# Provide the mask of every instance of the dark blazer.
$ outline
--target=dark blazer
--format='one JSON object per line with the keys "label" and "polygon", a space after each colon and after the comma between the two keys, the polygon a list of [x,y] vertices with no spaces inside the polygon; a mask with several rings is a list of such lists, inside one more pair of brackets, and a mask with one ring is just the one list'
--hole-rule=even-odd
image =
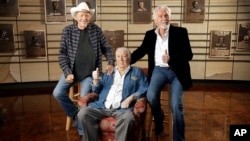
{"label": "dark blazer", "polygon": [[[169,64],[175,73],[177,77],[182,85],[184,90],[185,90],[189,89],[192,85],[192,81],[190,72],[190,68],[189,61],[192,60],[193,55],[190,44],[187,29],[182,27],[178,27],[170,25],[169,34],[169,53],[170,59]],[[143,40],[142,44],[132,53],[131,60],[131,64],[133,64],[147,54],[148,56],[148,75],[150,81],[150,77],[151,78],[153,70],[155,66],[155,57],[154,59],[155,51],[155,46],[157,37],[154,29],[147,31]]]}

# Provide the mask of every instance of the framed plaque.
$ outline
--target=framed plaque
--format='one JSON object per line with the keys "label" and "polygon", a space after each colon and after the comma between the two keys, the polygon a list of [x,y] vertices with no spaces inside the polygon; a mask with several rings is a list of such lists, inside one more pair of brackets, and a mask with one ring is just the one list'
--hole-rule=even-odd
{"label": "framed plaque", "polygon": [[45,23],[49,24],[58,23],[62,23],[67,21],[66,16],[66,5],[65,0],[47,0],[43,1],[45,2]]}
{"label": "framed plaque", "polygon": [[14,47],[14,41],[13,26],[12,24],[0,24],[0,51],[1,53],[5,53],[14,52],[15,48]]}
{"label": "framed plaque", "polygon": [[230,57],[231,55],[231,49],[230,51],[231,45],[231,31],[211,31],[210,48],[210,57]]}
{"label": "framed plaque", "polygon": [[123,47],[124,45],[124,31],[122,30],[112,30],[114,31],[108,30],[104,30],[105,37],[106,37],[108,42],[111,46],[114,54],[115,52],[115,50],[119,47]]}
{"label": "framed plaque", "polygon": [[151,11],[153,10],[151,10],[152,4],[152,0],[132,0],[132,10],[131,14],[132,12],[131,18],[132,16],[131,22],[137,24],[135,23],[145,24],[143,23],[147,24],[145,23],[151,23],[152,21],[151,15],[152,15]]}
{"label": "framed plaque", "polygon": [[29,30],[25,31],[24,30],[25,47],[25,52],[26,58],[42,58],[46,57],[45,42],[45,31],[41,30],[32,30],[28,31]]}
{"label": "framed plaque", "polygon": [[236,51],[243,52],[249,52],[250,50],[250,23],[241,23],[239,24],[238,25],[238,31],[237,44]]}
{"label": "framed plaque", "polygon": [[90,20],[90,22],[93,22],[91,23],[96,22],[97,13],[97,9],[96,0],[77,0],[77,5],[81,3],[82,2],[86,2],[88,5],[90,9],[95,9],[95,13],[94,14]]}
{"label": "framed plaque", "polygon": [[190,23],[202,23],[204,21],[205,15],[205,0],[185,0],[185,8],[184,12],[185,14],[184,19],[185,17],[185,22]]}
{"label": "framed plaque", "polygon": [[19,9],[18,0],[0,0],[0,16],[7,16],[5,17],[14,16],[19,16]]}

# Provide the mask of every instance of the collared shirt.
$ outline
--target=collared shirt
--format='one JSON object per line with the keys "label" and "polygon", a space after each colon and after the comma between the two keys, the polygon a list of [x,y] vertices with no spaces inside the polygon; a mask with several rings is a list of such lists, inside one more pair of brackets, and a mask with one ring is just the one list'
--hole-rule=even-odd
{"label": "collared shirt", "polygon": [[170,25],[162,38],[159,33],[159,28],[156,29],[155,32],[157,36],[155,51],[155,64],[156,66],[165,67],[169,67],[168,63],[164,63],[162,59],[162,56],[167,52],[168,54],[168,43],[169,31]]}
{"label": "collared shirt", "polygon": [[117,67],[115,68],[114,81],[110,89],[107,97],[105,103],[105,107],[109,109],[112,108],[112,109],[116,109],[120,107],[121,102],[122,98],[122,94],[123,90],[124,80],[125,76],[130,68],[129,66],[127,69],[126,69],[124,74],[122,75],[120,75],[119,71],[117,69]]}
{"label": "collared shirt", "polygon": [[[80,33],[80,29],[78,29],[77,25],[73,24],[72,25],[66,26],[63,30],[60,46],[59,55],[59,62],[60,66],[62,69],[65,76],[65,78],[68,74],[72,74],[73,72],[74,63],[79,41]],[[93,48],[94,52],[96,56],[96,65],[99,69],[101,73],[102,70],[102,54],[105,54],[106,58],[107,58],[108,64],[114,64],[113,54],[112,49],[109,45],[101,29],[101,28],[96,25],[91,23],[86,28],[87,32],[88,30],[89,38],[90,42]]]}
{"label": "collared shirt", "polygon": [[[141,68],[133,66],[130,66],[129,70],[128,71],[124,76],[123,86],[122,93],[122,99],[120,102],[120,103],[124,101],[128,97],[132,95],[137,97],[138,98],[145,96],[148,87],[148,83],[147,78],[143,72],[142,72]],[[112,85],[113,85],[114,81],[115,73],[113,70],[111,74],[105,73],[102,76],[99,82],[99,85],[92,85],[92,91],[95,93],[99,94],[99,96],[98,100],[94,101],[89,103],[88,106],[92,108],[105,109],[107,109],[105,105],[105,102],[106,100]],[[134,104],[134,102],[130,104],[128,108],[121,108],[121,106],[115,110],[121,111],[121,112],[125,110],[133,110],[135,102]]]}

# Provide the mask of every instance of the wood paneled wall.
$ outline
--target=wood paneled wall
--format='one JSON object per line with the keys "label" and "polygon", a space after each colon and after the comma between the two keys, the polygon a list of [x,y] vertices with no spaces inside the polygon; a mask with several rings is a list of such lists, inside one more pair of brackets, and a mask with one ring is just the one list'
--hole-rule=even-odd
{"label": "wood paneled wall", "polygon": [[[201,23],[186,23],[184,20],[184,16],[185,0],[152,0],[152,9],[157,5],[164,4],[168,5],[172,10],[172,23],[176,23],[180,26],[185,27],[188,29],[191,44],[194,55],[193,60],[190,62],[191,66],[191,71],[193,79],[204,80],[237,80],[250,81],[250,52],[236,52],[236,47],[238,32],[238,23],[250,23],[250,0],[205,0],[205,20]],[[65,26],[74,23],[69,10],[76,5],[76,0],[66,0],[66,10],[67,22],[58,24],[45,24],[45,8],[43,0],[19,0],[19,7],[20,15],[16,17],[0,17],[0,24],[12,24],[14,28],[14,39],[15,51],[10,53],[0,53],[0,69],[1,73],[0,78],[0,83],[13,83],[22,82],[45,81],[54,81],[58,80],[62,72],[58,64],[58,53],[62,30]],[[140,45],[146,31],[153,28],[154,26],[153,22],[146,24],[135,24],[131,23],[131,0],[97,0],[97,19],[96,24],[100,26],[103,30],[124,30],[124,45],[130,48],[132,51]],[[47,54],[45,58],[27,59],[24,52],[25,48],[23,32],[25,30],[44,30],[46,34],[46,50]],[[231,42],[231,57],[223,58],[214,58],[209,57],[210,41],[210,31],[213,30],[232,31]],[[135,64],[136,66],[147,67],[147,55],[143,59]],[[103,61],[104,66],[106,65],[105,58]]]}

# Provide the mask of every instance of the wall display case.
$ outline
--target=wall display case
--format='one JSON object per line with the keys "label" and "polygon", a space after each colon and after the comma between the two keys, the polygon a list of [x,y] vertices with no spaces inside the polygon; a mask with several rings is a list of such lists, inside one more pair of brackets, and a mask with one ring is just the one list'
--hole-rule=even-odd
{"label": "wall display case", "polygon": [[237,45],[236,51],[243,52],[250,52],[250,23],[242,23],[238,24],[238,30]]}
{"label": "wall display case", "polygon": [[19,7],[18,0],[1,0],[0,3],[0,16],[12,17],[13,16],[19,16]]}
{"label": "wall display case", "polygon": [[36,30],[32,31],[24,31],[25,45],[25,52],[26,58],[42,58],[46,57],[45,35],[45,31],[39,30]]}
{"label": "wall display case", "polygon": [[152,22],[152,17],[151,19],[152,12],[151,14],[152,9],[151,11],[152,5],[152,1],[150,0],[134,0],[130,1],[132,2],[132,10],[131,14],[132,12],[131,18],[132,16],[131,22],[137,24],[135,23],[143,24],[147,24]]}
{"label": "wall display case", "polygon": [[185,0],[185,22],[190,23],[202,23],[204,21],[205,15],[205,0]]}
{"label": "wall display case", "polygon": [[221,31],[215,30],[217,31],[211,31],[210,48],[210,57],[230,57],[231,55],[231,31]]}
{"label": "wall display case", "polygon": [[45,23],[50,24],[63,23],[67,21],[66,16],[66,5],[65,0],[44,0],[45,4]]}
{"label": "wall display case", "polygon": [[[188,35],[193,54],[193,58],[190,62],[191,75],[193,80],[211,80],[250,81],[250,55],[247,31],[249,29],[250,17],[250,0],[235,0],[227,1],[213,0],[209,1],[201,0],[197,0],[201,4],[202,14],[197,11],[191,14],[192,2],[196,0],[175,1],[155,0],[142,0],[149,13],[143,12],[138,8],[138,0],[88,0],[89,3],[93,2],[95,6],[90,8],[95,10],[96,19],[95,23],[99,26],[106,36],[114,51],[117,47],[124,46],[129,48],[132,53],[141,44],[147,30],[155,29],[155,25],[152,21],[152,10],[159,5],[168,5],[172,10],[171,22],[174,26],[185,27],[188,31]],[[64,27],[75,22],[71,15],[70,10],[83,0],[76,0],[71,1],[61,0],[22,0],[18,1],[20,14],[18,17],[14,16],[0,16],[0,31],[7,31],[7,35],[10,40],[6,42],[0,39],[0,71],[2,75],[0,75],[0,83],[15,83],[45,81],[57,81],[60,77],[62,73],[58,59],[61,41],[62,31]],[[52,2],[56,1],[64,5],[59,8],[66,9],[62,14],[64,20],[60,21],[58,17],[62,17],[58,13],[46,12],[45,10],[53,9]],[[141,67],[148,67],[147,63],[148,59],[147,54],[133,65]],[[224,38],[225,45],[221,47],[217,44],[220,34],[211,33],[211,31],[219,31]],[[186,16],[191,19],[196,18],[187,22],[183,19],[188,12],[191,12]],[[106,59],[103,55],[103,68],[107,67]],[[50,21],[45,22],[45,16],[51,18]],[[36,33],[42,34],[35,38],[31,39]],[[6,2],[0,0],[0,5]],[[32,31],[27,34],[23,31]],[[138,15],[133,15],[135,13],[141,13]],[[31,45],[34,40],[34,46]],[[134,23],[133,20],[132,14],[134,17]],[[35,43],[36,39],[39,42]],[[18,0],[11,0],[11,2]]]}
{"label": "wall display case", "polygon": [[14,45],[14,40],[13,29],[13,25],[11,24],[0,24],[0,47],[1,45],[0,49],[0,53],[6,53],[13,52],[15,50]]}

